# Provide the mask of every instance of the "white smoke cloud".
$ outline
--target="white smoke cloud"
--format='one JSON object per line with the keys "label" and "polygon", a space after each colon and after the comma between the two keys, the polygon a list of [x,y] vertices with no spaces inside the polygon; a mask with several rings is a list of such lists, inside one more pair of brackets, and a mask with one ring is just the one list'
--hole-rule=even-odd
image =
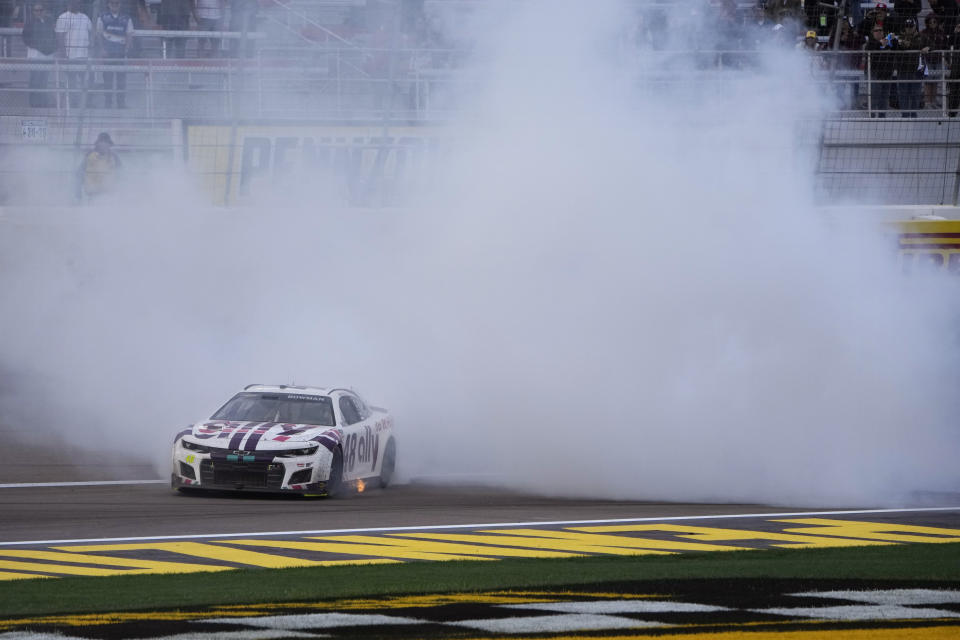
{"label": "white smoke cloud", "polygon": [[[451,127],[455,148],[408,209],[357,212],[317,198],[309,186],[285,185],[280,209],[264,196],[255,208],[217,211],[198,206],[190,190],[153,185],[137,207],[81,209],[70,223],[36,221],[4,235],[0,288],[8,305],[0,356],[8,389],[1,418],[83,445],[110,443],[117,451],[153,460],[165,472],[168,441],[185,423],[204,417],[244,383],[351,384],[397,414],[404,476],[479,474],[494,484],[553,494],[667,500],[744,501],[802,505],[900,504],[915,489],[956,489],[957,430],[953,427],[957,370],[955,282],[902,278],[877,226],[826,219],[812,207],[812,165],[798,146],[795,124],[816,117],[820,107],[802,56],[769,52],[762,68],[736,73],[705,72],[683,57],[641,52],[631,61],[621,40],[628,11],[614,3],[540,2],[500,4],[476,16],[476,79],[462,122]],[[650,83],[653,71],[699,82]]]}
{"label": "white smoke cloud", "polygon": [[[411,413],[429,420],[412,447],[426,468],[506,474],[517,486],[561,494],[630,498],[758,501],[801,504],[886,503],[902,501],[911,489],[956,487],[950,461],[959,444],[950,419],[956,365],[955,305],[932,300],[929,288],[901,279],[876,225],[852,229],[824,219],[811,206],[812,165],[796,151],[795,122],[818,116],[817,94],[802,57],[769,53],[764,69],[658,92],[655,84],[638,82],[630,92],[598,42],[613,38],[623,14],[579,2],[551,12],[543,3],[528,3],[498,33],[490,47],[491,74],[477,99],[475,139],[438,182],[446,187],[438,206],[419,223],[437,241],[431,251],[419,251],[408,280],[424,282],[411,330],[419,348],[408,357],[431,383]],[[676,65],[676,74],[695,74],[693,67]],[[936,286],[952,291],[956,284],[937,281]]]}

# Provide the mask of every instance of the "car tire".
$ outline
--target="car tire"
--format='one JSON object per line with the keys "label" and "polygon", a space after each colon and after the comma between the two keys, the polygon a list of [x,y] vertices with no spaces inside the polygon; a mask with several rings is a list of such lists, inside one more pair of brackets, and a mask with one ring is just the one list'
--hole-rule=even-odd
{"label": "car tire", "polygon": [[171,490],[178,493],[189,493],[189,489],[181,485],[176,475],[171,474]]}
{"label": "car tire", "polygon": [[385,488],[391,484],[394,475],[396,463],[396,447],[394,439],[392,437],[387,443],[381,465],[380,480],[380,487]]}
{"label": "car tire", "polygon": [[329,497],[338,497],[344,494],[343,469],[343,458],[341,449],[337,446],[333,452],[333,458],[331,462],[331,469],[329,477],[326,484],[326,495]]}

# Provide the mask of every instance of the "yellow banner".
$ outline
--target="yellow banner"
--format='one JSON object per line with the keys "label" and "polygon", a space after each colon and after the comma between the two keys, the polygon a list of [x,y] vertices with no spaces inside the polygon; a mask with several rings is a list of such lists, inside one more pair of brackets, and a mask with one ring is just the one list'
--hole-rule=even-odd
{"label": "yellow banner", "polygon": [[950,273],[960,275],[960,220],[908,220],[893,223],[897,233],[899,255],[904,271],[909,273],[917,269],[926,269],[945,270]]}

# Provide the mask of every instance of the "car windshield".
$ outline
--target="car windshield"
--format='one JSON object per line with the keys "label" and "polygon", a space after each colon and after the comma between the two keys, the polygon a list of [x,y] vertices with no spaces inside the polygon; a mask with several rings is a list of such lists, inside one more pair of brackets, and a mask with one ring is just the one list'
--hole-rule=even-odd
{"label": "car windshield", "polygon": [[295,423],[325,426],[334,426],[335,422],[330,398],[326,396],[245,392],[235,396],[214,414],[211,419],[218,420]]}

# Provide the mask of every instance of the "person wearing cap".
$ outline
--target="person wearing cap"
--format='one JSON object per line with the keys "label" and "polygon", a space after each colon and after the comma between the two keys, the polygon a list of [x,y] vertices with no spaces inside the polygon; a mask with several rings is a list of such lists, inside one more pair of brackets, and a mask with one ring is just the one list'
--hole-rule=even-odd
{"label": "person wearing cap", "polygon": [[929,47],[924,36],[918,32],[916,23],[913,18],[904,18],[902,31],[898,37],[898,49],[901,53],[895,54],[895,65],[898,80],[897,89],[900,105],[904,118],[917,118],[921,100],[922,83],[925,66],[923,62],[923,55],[929,51]]}
{"label": "person wearing cap", "polygon": [[869,10],[857,29],[869,44],[873,28],[878,25],[885,29],[884,33],[892,32],[886,23],[888,22],[887,5],[883,3],[877,3],[874,9]]}
{"label": "person wearing cap", "polygon": [[866,63],[869,74],[870,107],[873,112],[870,117],[886,118],[885,112],[889,107],[894,66],[893,54],[888,52],[898,49],[898,41],[894,38],[886,38],[882,24],[876,24],[871,28],[870,38],[863,47],[867,55]]}
{"label": "person wearing cap", "polygon": [[918,16],[922,8],[922,0],[896,0],[894,4],[892,17],[893,25],[891,30],[897,32],[902,32],[907,20],[913,20],[917,25]]}
{"label": "person wearing cap", "polygon": [[101,132],[96,139],[93,150],[87,153],[81,164],[79,174],[81,190],[80,197],[88,201],[92,201],[100,198],[114,189],[116,181],[116,175],[122,165],[118,156],[112,149],[113,143],[111,136],[106,132]]}

